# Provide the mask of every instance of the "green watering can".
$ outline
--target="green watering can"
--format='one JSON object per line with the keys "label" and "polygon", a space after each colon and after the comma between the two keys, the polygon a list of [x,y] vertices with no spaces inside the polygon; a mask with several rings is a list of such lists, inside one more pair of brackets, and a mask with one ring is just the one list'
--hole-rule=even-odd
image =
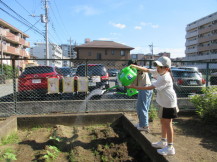
{"label": "green watering can", "polygon": [[137,75],[137,70],[136,68],[132,68],[129,66],[121,70],[118,76],[119,81],[120,81],[123,86],[127,86],[131,84],[136,79]]}
{"label": "green watering can", "polygon": [[[132,69],[129,65],[128,67],[123,68],[118,75],[118,79],[121,85],[120,85],[117,85],[112,87],[106,90],[110,90],[121,86],[122,85],[123,86],[128,86],[133,83],[134,79],[135,80],[137,76],[137,69],[133,68]],[[128,88],[126,93],[118,92],[116,93],[120,94],[124,94],[128,96],[132,96],[138,93],[139,92],[135,89],[132,88]]]}

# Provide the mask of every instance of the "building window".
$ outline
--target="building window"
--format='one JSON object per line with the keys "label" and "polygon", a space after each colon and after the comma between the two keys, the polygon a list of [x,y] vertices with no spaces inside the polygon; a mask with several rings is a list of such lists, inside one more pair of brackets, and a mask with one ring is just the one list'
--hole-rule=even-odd
{"label": "building window", "polygon": [[121,56],[125,56],[125,51],[123,50],[120,51]]}
{"label": "building window", "polygon": [[88,56],[91,56],[91,51],[89,51],[88,54]]}
{"label": "building window", "polygon": [[109,54],[108,53],[106,48],[105,51],[105,55]]}
{"label": "building window", "polygon": [[115,51],[113,50],[111,50],[111,54],[114,55],[115,53]]}

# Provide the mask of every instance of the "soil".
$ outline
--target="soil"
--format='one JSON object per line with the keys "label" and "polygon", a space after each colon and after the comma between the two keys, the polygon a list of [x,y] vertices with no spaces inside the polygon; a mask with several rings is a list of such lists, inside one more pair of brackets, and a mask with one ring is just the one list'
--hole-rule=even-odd
{"label": "soil", "polygon": [[[16,144],[9,144],[0,146],[0,153],[7,148],[11,148],[16,150],[16,155],[17,161],[23,162],[24,161],[45,161],[47,156],[54,161],[62,162],[67,161],[129,161],[151,161],[145,154],[140,147],[129,135],[120,128],[112,127],[109,124],[107,125],[79,126],[80,127],[71,126],[57,125],[52,128],[34,128],[27,130],[18,130],[18,134],[20,142]],[[208,162],[212,162],[217,161],[217,126],[215,125],[203,123],[197,116],[193,115],[194,116],[181,116],[173,121],[174,131],[174,145],[176,149],[176,156],[181,162],[188,161],[197,162],[201,161]],[[151,135],[157,140],[150,142],[155,142],[160,139],[160,121],[157,119],[150,123]],[[129,115],[137,120],[137,116],[134,112]],[[54,148],[58,148],[60,152],[56,153]]]}
{"label": "soil", "polygon": [[[17,157],[17,161],[21,162],[28,161],[45,161],[50,160],[59,162],[70,161],[87,161],[89,162],[100,161],[104,162],[109,161],[145,161],[149,162],[150,160],[143,152],[141,148],[130,135],[125,132],[119,127],[111,127],[108,123],[107,125],[82,126],[76,127],[71,126],[57,125],[52,128],[34,128],[27,130],[19,130],[18,134],[20,142],[16,144],[11,144],[0,146],[0,153],[7,148],[13,148],[16,152]],[[56,147],[60,151],[55,151]]]}
{"label": "soil", "polygon": [[[183,116],[180,116],[176,119],[173,121],[174,135],[174,146],[176,150],[176,154],[175,155],[177,159],[178,159],[182,162],[216,162],[217,160],[217,125],[215,124],[209,123],[205,123],[196,115],[185,116],[187,115]],[[155,122],[150,122],[150,130],[151,130],[150,134],[153,135],[153,136],[156,141],[150,141],[153,142],[158,142],[161,137],[161,128],[159,119],[155,120],[153,121]],[[134,115],[130,115],[134,117],[132,118],[137,118],[135,113]]]}

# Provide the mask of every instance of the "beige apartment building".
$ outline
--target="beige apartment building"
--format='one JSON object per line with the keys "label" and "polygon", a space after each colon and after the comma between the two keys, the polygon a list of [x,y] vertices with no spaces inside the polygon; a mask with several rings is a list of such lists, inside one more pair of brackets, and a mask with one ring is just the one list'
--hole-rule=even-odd
{"label": "beige apartment building", "polygon": [[[10,58],[30,58],[30,56],[29,52],[25,51],[27,50],[25,49],[30,47],[30,42],[26,41],[26,38],[29,38],[29,36],[21,31],[15,27],[11,25],[5,21],[1,19],[0,20],[0,46],[1,56],[3,59],[5,58],[9,59]],[[24,68],[25,68],[26,64],[28,64],[28,61],[26,60],[18,60],[20,61],[16,61],[16,66],[18,66]],[[12,63],[10,60],[3,60],[3,64],[11,65]]]}
{"label": "beige apartment building", "polygon": [[[186,42],[185,44],[186,48],[185,52],[186,56],[183,60],[190,61],[217,61],[217,12],[214,13],[193,22],[187,25],[186,30]],[[205,65],[206,64],[200,65],[198,63],[194,63],[200,68],[203,69]]]}

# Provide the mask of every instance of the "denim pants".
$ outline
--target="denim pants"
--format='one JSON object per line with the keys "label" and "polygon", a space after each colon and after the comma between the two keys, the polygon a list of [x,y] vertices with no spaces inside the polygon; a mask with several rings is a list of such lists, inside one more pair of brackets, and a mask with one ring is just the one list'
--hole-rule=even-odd
{"label": "denim pants", "polygon": [[148,115],[149,110],[152,97],[153,90],[139,90],[137,102],[136,109],[137,109],[137,113],[139,121],[139,126],[142,127],[149,126],[149,113]]}

